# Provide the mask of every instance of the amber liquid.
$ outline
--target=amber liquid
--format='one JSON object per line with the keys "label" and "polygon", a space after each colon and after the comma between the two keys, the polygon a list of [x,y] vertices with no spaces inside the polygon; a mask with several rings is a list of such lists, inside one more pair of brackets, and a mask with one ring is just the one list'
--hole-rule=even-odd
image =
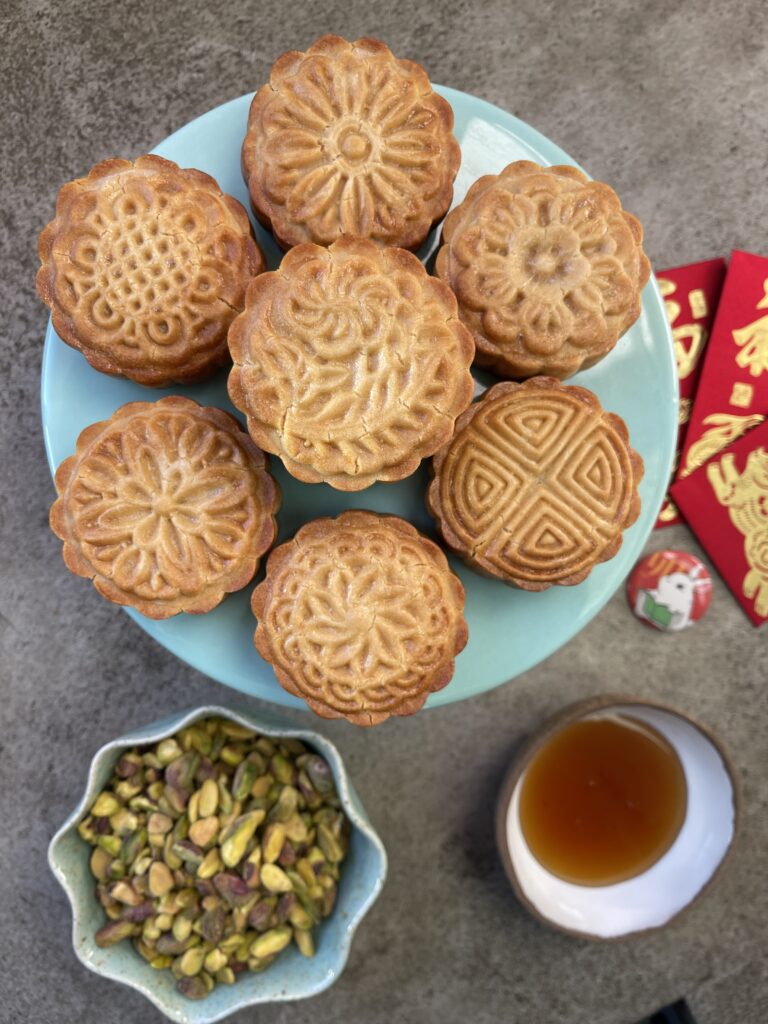
{"label": "amber liquid", "polygon": [[531,852],[548,871],[568,881],[584,885],[609,885],[635,876],[653,865],[673,843],[686,817],[687,789],[683,768],[673,748],[659,732],[640,720],[614,715],[578,721],[562,728],[535,754],[522,779],[519,807],[521,829]]}

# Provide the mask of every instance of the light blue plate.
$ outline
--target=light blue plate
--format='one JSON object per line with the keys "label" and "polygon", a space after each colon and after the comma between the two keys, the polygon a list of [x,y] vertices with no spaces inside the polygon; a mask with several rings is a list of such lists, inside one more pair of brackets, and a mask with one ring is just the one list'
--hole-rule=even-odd
{"label": "light blue plate", "polygon": [[[620,414],[628,425],[632,443],[645,460],[645,476],[641,485],[642,514],[626,535],[619,555],[595,569],[582,585],[536,593],[518,591],[477,575],[453,558],[451,563],[466,587],[470,642],[458,659],[453,682],[426,702],[432,707],[471,697],[503,683],[539,663],[581,630],[598,612],[628,574],[652,528],[669,479],[677,430],[678,386],[669,327],[655,280],[644,289],[642,316],[606,359],[571,380],[594,390],[606,409]],[[226,370],[205,384],[160,391],[96,373],[79,353],[61,342],[48,322],[42,373],[42,417],[47,454],[52,471],[74,451],[77,435],[86,425],[109,417],[122,403],[180,392],[233,412],[226,393]],[[203,617],[183,615],[157,623],[129,610],[136,622],[170,651],[204,673],[245,693],[286,705],[301,706],[299,701],[284,692],[251,644],[255,623],[249,607],[250,586]],[[489,103],[446,87],[435,87],[453,106],[463,157],[454,195],[458,203],[477,176],[500,171],[509,161],[526,158],[543,164],[574,163],[564,152],[526,124]],[[395,484],[378,484],[358,494],[343,494],[323,484],[305,485],[291,478],[275,457],[271,464],[285,496],[280,516],[280,541],[290,536],[307,520],[355,506],[402,515],[427,533],[434,533],[423,499],[428,475],[423,467],[411,478]],[[248,196],[240,172],[240,151],[251,95],[246,95],[216,108],[183,127],[153,150],[185,167],[200,168],[214,176],[222,188],[248,205]],[[258,226],[257,236],[271,267],[278,265],[281,254],[271,237]],[[438,244],[435,230],[418,254],[426,261]]]}

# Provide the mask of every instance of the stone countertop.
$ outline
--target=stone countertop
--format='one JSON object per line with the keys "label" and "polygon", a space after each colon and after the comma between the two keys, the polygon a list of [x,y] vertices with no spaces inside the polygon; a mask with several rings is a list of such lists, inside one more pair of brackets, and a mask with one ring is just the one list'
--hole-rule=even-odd
{"label": "stone countertop", "polygon": [[[512,111],[560,144],[596,177],[610,182],[646,226],[648,254],[661,267],[743,250],[766,251],[765,111],[768,58],[760,0],[737,3],[606,0],[568,4],[554,0],[486,1],[277,3],[71,2],[2,0],[2,273],[0,283],[3,310],[0,457],[0,647],[2,826],[0,830],[0,1021],[10,1024],[148,1024],[162,1019],[141,996],[86,972],[70,949],[70,909],[45,864],[46,842],[82,793],[88,759],[98,746],[128,728],[198,702],[246,700],[188,669],[65,569],[46,517],[54,494],[43,451],[37,394],[46,312],[34,293],[36,235],[51,215],[56,188],[107,155],[138,156],[191,118],[266,81],[271,62],[284,50],[304,47],[324,31],[382,37],[398,54],[423,62],[434,80],[473,93]],[[544,1024],[627,1024],[680,997],[686,996],[700,1024],[763,1024],[768,1017],[766,842],[766,635],[750,625],[718,578],[707,622],[677,637],[656,634],[633,621],[621,591],[575,640],[528,674],[479,698],[365,732],[339,723],[320,726],[341,750],[391,859],[385,892],[358,932],[347,969],[334,987],[309,1002],[268,1006],[232,1017],[233,1024],[450,1022]],[[535,923],[514,899],[495,854],[492,825],[494,798],[512,751],[542,719],[569,701],[604,691],[641,694],[674,702],[717,729],[744,780],[745,813],[740,844],[720,883],[690,913],[665,931],[609,946],[574,940]],[[648,549],[670,544],[699,552],[685,527],[653,535]]]}

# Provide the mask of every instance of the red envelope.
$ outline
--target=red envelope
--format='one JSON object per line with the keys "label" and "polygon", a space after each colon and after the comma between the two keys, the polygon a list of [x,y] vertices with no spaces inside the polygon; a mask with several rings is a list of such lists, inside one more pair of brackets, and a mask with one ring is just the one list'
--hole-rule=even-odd
{"label": "red envelope", "polygon": [[706,463],[672,485],[671,494],[691,528],[752,623],[758,627],[768,619],[768,421],[710,458]]}
{"label": "red envelope", "polygon": [[[671,325],[680,386],[680,410],[675,469],[685,440],[692,403],[702,366],[701,358],[708,340],[718,303],[726,270],[725,259],[715,259],[686,265],[659,272],[657,278]],[[667,495],[655,526],[659,528],[680,521],[677,509]]]}
{"label": "red envelope", "polygon": [[694,402],[676,479],[683,479],[717,452],[763,421],[768,413],[768,258],[734,250],[724,283]]}

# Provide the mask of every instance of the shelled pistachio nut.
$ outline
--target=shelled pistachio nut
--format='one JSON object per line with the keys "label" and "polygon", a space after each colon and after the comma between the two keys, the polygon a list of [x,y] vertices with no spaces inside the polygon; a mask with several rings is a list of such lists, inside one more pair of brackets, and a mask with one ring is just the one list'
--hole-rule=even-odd
{"label": "shelled pistachio nut", "polygon": [[325,760],[298,740],[264,737],[241,725],[214,717],[196,722],[152,746],[125,751],[119,757],[109,784],[99,793],[77,829],[81,838],[93,848],[88,862],[107,921],[96,933],[96,944],[105,948],[129,939],[140,956],[156,970],[170,970],[180,993],[191,999],[203,999],[219,984],[232,985],[243,972],[264,972],[292,941],[304,956],[314,956],[313,928],[333,910],[341,864],[347,854],[350,826],[340,806],[331,769]]}

